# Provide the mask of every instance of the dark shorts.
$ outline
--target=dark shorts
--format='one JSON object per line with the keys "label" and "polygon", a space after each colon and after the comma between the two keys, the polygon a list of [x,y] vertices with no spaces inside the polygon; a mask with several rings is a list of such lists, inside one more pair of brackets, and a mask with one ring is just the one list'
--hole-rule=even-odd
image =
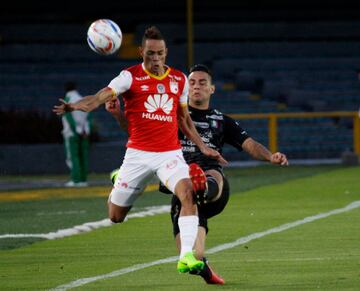
{"label": "dark shorts", "polygon": [[[207,220],[212,217],[222,212],[226,205],[229,199],[229,184],[226,178],[223,175],[223,189],[220,198],[217,200],[208,204],[200,206],[198,204],[199,221],[199,225],[205,228],[208,233],[208,224]],[[178,225],[178,220],[181,208],[181,204],[177,196],[173,195],[171,205],[171,217],[173,225],[173,233],[175,237],[180,231]]]}

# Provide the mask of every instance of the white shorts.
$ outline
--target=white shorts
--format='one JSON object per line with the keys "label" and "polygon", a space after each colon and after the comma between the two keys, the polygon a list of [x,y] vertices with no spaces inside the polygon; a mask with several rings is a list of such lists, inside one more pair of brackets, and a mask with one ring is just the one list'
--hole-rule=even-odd
{"label": "white shorts", "polygon": [[183,157],[182,150],[178,150],[163,152],[148,152],[130,148],[127,148],[122,166],[120,168],[119,173],[115,182],[114,187],[110,194],[109,200],[114,204],[120,206],[131,206],[134,202],[141,194],[155,174],[166,187],[174,193],[176,184],[182,179],[189,178],[189,169]]}

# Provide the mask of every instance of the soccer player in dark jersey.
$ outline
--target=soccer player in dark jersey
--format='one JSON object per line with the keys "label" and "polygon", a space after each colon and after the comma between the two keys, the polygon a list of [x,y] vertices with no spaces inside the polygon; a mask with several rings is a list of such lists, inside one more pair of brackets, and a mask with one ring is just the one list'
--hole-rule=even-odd
{"label": "soccer player in dark jersey", "polygon": [[[190,69],[189,82],[189,110],[191,118],[197,130],[205,143],[210,147],[221,153],[225,143],[232,145],[239,150],[243,150],[249,154],[255,159],[259,160],[268,161],[273,164],[288,165],[287,156],[280,152],[272,153],[265,147],[249,136],[245,130],[241,128],[238,122],[217,110],[209,107],[211,95],[215,92],[215,87],[212,82],[212,78],[210,70],[204,65],[196,65]],[[198,233],[194,248],[197,259],[204,261],[205,265],[201,271],[191,272],[191,273],[202,276],[208,284],[224,284],[224,280],[211,269],[208,262],[205,257],[205,242],[208,229],[208,219],[222,212],[228,202],[229,196],[229,183],[224,175],[222,166],[214,160],[208,158],[200,152],[196,145],[180,132],[179,133],[184,158],[189,165],[190,176],[192,176],[193,187],[196,194],[195,199],[198,205],[199,223]],[[180,199],[173,195],[171,206],[171,216],[173,224],[173,231],[178,249],[180,249],[180,244],[179,229],[177,223],[181,207]],[[170,193],[164,185],[160,185],[160,191]]]}
{"label": "soccer player in dark jersey", "polygon": [[[288,165],[287,156],[280,152],[272,153],[265,147],[249,136],[245,130],[240,127],[239,123],[228,116],[215,109],[209,108],[211,95],[215,92],[215,87],[212,82],[212,78],[211,73],[207,66],[199,64],[191,68],[189,77],[189,112],[196,128],[205,143],[210,147],[221,153],[225,143],[229,144],[241,151],[243,150],[249,154],[255,159],[259,160],[268,161],[273,164]],[[199,226],[197,239],[195,245],[195,254],[198,259],[203,259],[205,266],[203,270],[194,273],[202,276],[207,283],[212,284],[224,284],[224,280],[211,269],[205,257],[205,245],[206,235],[208,231],[208,219],[222,212],[228,202],[229,196],[229,183],[224,175],[222,166],[215,160],[208,158],[200,152],[196,145],[180,132],[179,135],[185,160],[190,166],[190,176],[195,175],[199,175],[198,184],[193,186],[196,191],[199,215]],[[172,199],[171,216],[173,224],[173,230],[178,248],[180,248],[179,231],[177,224],[181,203],[177,197],[173,195]],[[206,178],[205,185],[200,179],[205,175]],[[161,190],[166,191],[162,185]]]}

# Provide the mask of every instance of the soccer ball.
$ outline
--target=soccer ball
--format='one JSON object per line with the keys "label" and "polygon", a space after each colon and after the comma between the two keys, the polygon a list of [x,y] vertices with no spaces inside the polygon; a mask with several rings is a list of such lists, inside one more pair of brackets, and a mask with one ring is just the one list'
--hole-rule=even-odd
{"label": "soccer ball", "polygon": [[87,41],[91,49],[95,52],[102,55],[109,55],[113,54],[120,48],[122,40],[122,34],[121,30],[117,24],[113,21],[108,19],[100,19],[93,22],[90,26],[87,32]]}

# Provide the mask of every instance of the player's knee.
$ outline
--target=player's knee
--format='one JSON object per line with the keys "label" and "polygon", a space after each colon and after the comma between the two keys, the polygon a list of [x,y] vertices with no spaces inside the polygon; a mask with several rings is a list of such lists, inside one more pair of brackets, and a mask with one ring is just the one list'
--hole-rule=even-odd
{"label": "player's knee", "polygon": [[120,223],[124,221],[126,216],[117,214],[116,213],[112,213],[110,214],[109,215],[109,219],[114,223]]}
{"label": "player's knee", "polygon": [[184,189],[183,193],[181,193],[181,197],[179,197],[180,201],[181,201],[182,207],[191,206],[194,204],[193,193],[193,192],[192,188],[188,188]]}
{"label": "player's knee", "polygon": [[193,215],[196,211],[196,205],[194,200],[193,193],[192,184],[190,179],[183,179],[181,182],[176,185],[175,190],[176,195],[180,201],[181,205],[181,213],[184,215]]}
{"label": "player's knee", "polygon": [[113,203],[109,200],[108,203],[108,215],[110,220],[114,223],[120,223],[124,221],[128,212],[130,211],[131,207],[132,206],[125,207],[127,206],[119,206]]}
{"label": "player's knee", "polygon": [[185,189],[184,191],[186,198],[190,199],[191,198],[193,197],[193,190],[192,185],[190,182]]}

